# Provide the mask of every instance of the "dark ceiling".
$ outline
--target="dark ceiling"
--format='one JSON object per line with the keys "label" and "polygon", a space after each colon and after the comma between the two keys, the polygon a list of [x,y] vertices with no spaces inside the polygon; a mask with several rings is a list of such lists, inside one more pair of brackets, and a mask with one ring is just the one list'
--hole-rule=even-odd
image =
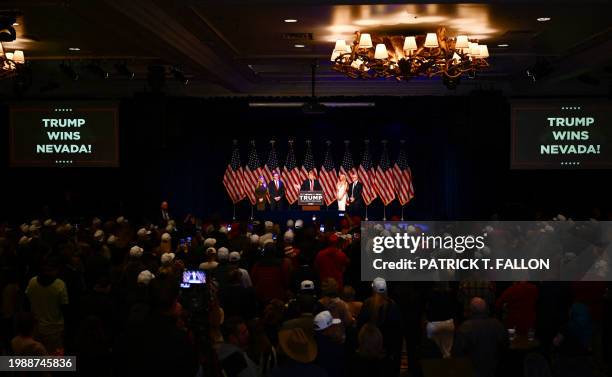
{"label": "dark ceiling", "polygon": [[[151,65],[175,66],[183,70],[190,83],[185,86],[167,73],[165,91],[173,94],[203,96],[225,95],[310,95],[311,65],[317,63],[317,95],[441,95],[466,93],[475,89],[496,89],[511,95],[600,95],[609,93],[612,80],[612,6],[610,1],[498,1],[463,3],[444,1],[434,4],[418,1],[405,4],[393,1],[385,3],[320,0],[308,1],[238,1],[80,0],[67,1],[39,0],[9,1],[0,3],[1,10],[17,9],[23,14],[18,18],[17,41],[4,44],[5,50],[23,49],[31,69],[31,81],[26,96],[76,95],[101,96],[121,96],[148,89],[147,72]],[[451,36],[465,33],[489,45],[491,69],[472,80],[464,79],[456,91],[449,91],[437,80],[419,79],[407,82],[351,80],[332,70],[329,59],[334,40],[340,38],[350,40],[355,30],[384,34],[410,35],[434,31],[444,25]],[[537,62],[550,64],[549,73],[534,84],[524,73]],[[81,73],[78,81],[71,81],[58,70],[62,61]],[[110,78],[104,80],[84,68],[94,62],[110,72]],[[116,72],[116,63],[125,63],[136,74],[132,81]],[[8,79],[0,82],[0,93],[10,97],[14,87]],[[549,22],[537,22],[538,17],[550,17]],[[285,23],[286,18],[298,19],[295,23]]]}

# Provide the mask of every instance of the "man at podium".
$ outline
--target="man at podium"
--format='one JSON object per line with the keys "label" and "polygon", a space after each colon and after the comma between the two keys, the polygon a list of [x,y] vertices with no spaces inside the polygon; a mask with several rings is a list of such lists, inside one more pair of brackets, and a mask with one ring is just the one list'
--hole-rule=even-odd
{"label": "man at podium", "polygon": [[316,174],[314,170],[310,170],[308,173],[308,179],[304,180],[300,188],[301,191],[321,191],[322,187],[319,182],[316,178]]}

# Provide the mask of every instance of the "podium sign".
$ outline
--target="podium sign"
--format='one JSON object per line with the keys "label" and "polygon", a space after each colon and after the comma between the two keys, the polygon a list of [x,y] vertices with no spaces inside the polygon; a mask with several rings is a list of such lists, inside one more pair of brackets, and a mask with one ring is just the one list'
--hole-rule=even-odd
{"label": "podium sign", "polygon": [[298,205],[303,206],[320,206],[324,204],[323,197],[323,191],[300,191],[298,199]]}

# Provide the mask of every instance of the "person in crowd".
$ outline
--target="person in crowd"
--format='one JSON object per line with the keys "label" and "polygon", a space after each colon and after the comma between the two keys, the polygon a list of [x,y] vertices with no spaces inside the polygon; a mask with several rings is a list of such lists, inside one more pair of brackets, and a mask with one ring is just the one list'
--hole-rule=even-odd
{"label": "person in crowd", "polygon": [[273,172],[273,179],[268,185],[268,191],[270,198],[270,210],[274,211],[281,210],[284,208],[285,189],[284,182],[280,180],[280,175],[278,171]]}
{"label": "person in crowd", "polygon": [[219,292],[219,298],[220,304],[224,311],[227,317],[240,316],[247,321],[255,317],[257,312],[257,302],[254,291],[251,287],[244,287],[242,284],[242,274],[240,270],[236,268],[232,268],[228,274],[226,285],[220,287]]}
{"label": "person in crowd", "polygon": [[370,323],[378,327],[383,335],[383,343],[386,356],[386,360],[390,363],[389,370],[392,375],[396,375],[399,373],[401,358],[402,336],[402,331],[401,314],[398,306],[393,299],[388,296],[386,281],[382,278],[375,278],[372,283],[372,296],[365,301],[359,315],[357,322],[357,328],[361,329],[365,324]]}
{"label": "person in crowd", "polygon": [[336,184],[336,197],[338,208],[338,210],[343,212],[346,211],[346,206],[348,198],[348,183],[346,175],[343,173],[339,173],[338,180]]}
{"label": "person in crowd", "polygon": [[284,267],[281,260],[276,257],[276,250],[274,242],[270,241],[264,245],[263,256],[253,267],[251,273],[251,277],[256,294],[259,301],[264,304],[273,299],[278,299],[283,300],[286,298],[288,283],[288,272]]}
{"label": "person in crowd", "polygon": [[362,196],[363,188],[363,184],[359,181],[357,172],[353,170],[350,173],[350,183],[347,190],[348,196],[347,204],[349,213],[355,215],[359,215],[363,208],[363,200]]}
{"label": "person in crowd", "polygon": [[241,260],[241,254],[236,251],[232,251],[229,255],[229,262],[230,266],[238,270],[241,275],[240,279],[242,287],[247,288],[252,287],[252,282],[249,274],[247,270],[238,266]]}
{"label": "person in crowd", "polygon": [[353,322],[356,321],[363,306],[363,302],[356,300],[356,293],[354,288],[349,285],[345,285],[340,296],[341,299],[345,302],[347,306]]}
{"label": "person in crowd", "polygon": [[12,354],[16,356],[43,356],[47,355],[47,351],[44,345],[33,337],[36,324],[36,320],[32,313],[28,312],[22,312],[17,315],[16,321],[17,331],[17,335],[11,340],[10,345]]}
{"label": "person in crowd", "polygon": [[348,364],[347,375],[358,377],[381,376],[390,376],[388,364],[385,359],[385,354],[383,342],[383,336],[377,326],[371,323],[366,323],[360,330],[358,334],[358,347]]}
{"label": "person in crowd", "polygon": [[272,370],[271,377],[327,377],[328,375],[324,369],[313,362],[317,356],[318,352],[317,344],[314,338],[313,323],[312,318],[304,317],[284,322],[278,333],[278,342],[283,355],[285,356],[284,362]]}
{"label": "person in crowd", "polygon": [[335,279],[338,285],[338,289],[342,289],[344,278],[344,273],[349,263],[349,259],[343,251],[339,247],[341,240],[336,234],[331,234],[328,239],[328,247],[320,251],[316,256],[314,266],[319,275],[320,282],[328,278]]}
{"label": "person in crowd", "polygon": [[36,337],[39,339],[49,353],[59,353],[63,352],[64,344],[64,313],[68,304],[68,293],[64,282],[57,277],[58,273],[58,262],[54,260],[48,260],[44,262],[40,275],[31,278],[25,290],[33,314],[37,321],[38,325]]}
{"label": "person in crowd", "polygon": [[501,322],[497,319],[489,316],[488,309],[486,302],[483,298],[475,297],[471,299],[470,308],[470,318],[461,324],[456,334],[453,349],[453,357],[465,357],[471,360],[471,363],[477,377],[491,377],[495,376],[501,360],[509,346],[509,341],[507,333]]}
{"label": "person in crowd", "polygon": [[167,225],[169,221],[173,220],[173,216],[171,214],[169,210],[169,205],[167,201],[162,201],[160,205],[160,209],[158,217],[157,223],[160,227],[165,228]]}
{"label": "person in crowd", "polygon": [[515,282],[503,292],[497,300],[496,305],[498,312],[502,312],[506,328],[515,328],[518,334],[527,334],[530,330],[534,330],[536,325],[536,314],[538,294],[538,289],[535,284],[525,281]]}
{"label": "person in crowd", "polygon": [[455,309],[454,302],[450,288],[446,282],[433,283],[434,284],[427,298],[426,309],[426,318],[427,322],[426,329],[427,337],[435,342],[444,358],[450,358],[455,333],[454,321]]}
{"label": "person in crowd", "polygon": [[314,318],[315,339],[317,343],[317,347],[318,351],[315,363],[325,369],[330,377],[341,377],[345,375],[345,366],[346,362],[345,357],[345,348],[341,340],[337,336],[336,326],[340,325],[342,321],[338,318],[334,318],[328,309],[317,314]]}
{"label": "person in crowd", "polygon": [[290,270],[292,271],[296,270],[299,266],[299,259],[300,251],[294,244],[294,232],[290,229],[284,233],[283,240],[283,252],[285,260],[289,265]]}
{"label": "person in crowd", "polygon": [[256,203],[255,207],[257,211],[265,211],[268,201],[268,187],[263,176],[259,176],[257,185],[255,189],[255,195]]}
{"label": "person in crowd", "polygon": [[322,281],[321,294],[319,301],[322,307],[331,312],[334,318],[339,318],[342,322],[337,326],[335,327],[336,331],[336,337],[340,342],[344,342],[346,337],[346,328],[354,325],[353,317],[346,303],[338,296],[338,285],[334,278],[328,278]]}
{"label": "person in crowd", "polygon": [[205,261],[199,265],[199,269],[206,271],[211,274],[211,278],[214,273],[215,269],[217,268],[219,264],[217,260],[217,250],[211,246],[206,249],[205,254]]}
{"label": "person in crowd", "polygon": [[495,307],[495,284],[492,282],[486,281],[479,279],[469,279],[464,281],[460,282],[457,293],[458,300],[463,306],[463,310],[462,314],[463,318],[468,318],[470,314],[470,306],[472,298],[477,297],[484,299],[488,307],[492,308]]}
{"label": "person in crowd", "polygon": [[248,322],[248,325],[250,337],[250,342],[247,354],[251,360],[253,360],[257,367],[257,376],[262,377],[269,376],[271,372],[278,364],[278,355],[276,347],[271,342],[267,335],[260,319],[255,319]]}
{"label": "person in crowd", "polygon": [[250,335],[247,325],[243,319],[239,317],[232,317],[225,320],[222,327],[224,342],[219,345],[217,349],[218,358],[224,374],[228,376],[245,377],[257,377],[257,366],[249,357],[246,352],[250,343],[249,335]]}

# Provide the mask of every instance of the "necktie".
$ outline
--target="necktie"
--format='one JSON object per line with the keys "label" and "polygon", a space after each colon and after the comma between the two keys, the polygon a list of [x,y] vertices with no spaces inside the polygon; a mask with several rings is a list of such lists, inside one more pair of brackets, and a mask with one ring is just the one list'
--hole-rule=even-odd
{"label": "necktie", "polygon": [[356,184],[357,183],[353,182],[351,193],[351,197],[355,196],[354,195],[354,189]]}
{"label": "necktie", "polygon": [[311,180],[310,183],[310,191],[313,191],[314,189],[313,184],[313,180]]}
{"label": "necktie", "polygon": [[279,189],[279,185],[278,181],[275,181],[276,186],[277,190]]}

